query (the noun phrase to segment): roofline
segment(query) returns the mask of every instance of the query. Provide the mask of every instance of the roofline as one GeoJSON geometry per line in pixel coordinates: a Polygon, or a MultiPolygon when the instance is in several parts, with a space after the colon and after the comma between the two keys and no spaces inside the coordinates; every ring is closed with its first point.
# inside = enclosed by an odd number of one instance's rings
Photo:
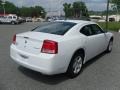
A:
{"type": "Polygon", "coordinates": [[[79,24],[88,24],[86,23],[97,24],[95,22],[91,21],[79,20],[56,20],[56,22],[69,22],[79,24]]]}

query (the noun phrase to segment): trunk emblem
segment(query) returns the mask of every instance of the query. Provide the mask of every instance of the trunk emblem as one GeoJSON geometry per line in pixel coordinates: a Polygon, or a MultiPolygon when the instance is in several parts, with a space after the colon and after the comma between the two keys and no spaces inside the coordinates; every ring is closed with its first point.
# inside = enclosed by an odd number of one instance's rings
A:
{"type": "Polygon", "coordinates": [[[27,41],[25,39],[25,44],[27,44],[27,41]]]}
{"type": "Polygon", "coordinates": [[[26,48],[27,40],[25,40],[25,43],[24,48],[26,48]]]}
{"type": "Polygon", "coordinates": [[[28,56],[27,56],[20,54],[19,54],[22,58],[27,59],[28,59],[28,56]]]}
{"type": "Polygon", "coordinates": [[[26,48],[26,46],[23,47],[26,48]]]}

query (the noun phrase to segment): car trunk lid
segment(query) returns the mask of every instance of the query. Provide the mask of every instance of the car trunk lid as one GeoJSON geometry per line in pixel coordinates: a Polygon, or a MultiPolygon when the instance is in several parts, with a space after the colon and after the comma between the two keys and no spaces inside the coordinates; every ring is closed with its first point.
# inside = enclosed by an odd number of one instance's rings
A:
{"type": "Polygon", "coordinates": [[[58,39],[62,37],[58,35],[55,35],[51,34],[36,32],[29,32],[25,33],[19,34],[16,36],[16,47],[21,50],[29,53],[36,54],[40,54],[41,52],[41,50],[43,43],[44,40],[52,40],[56,41],[58,39]]]}

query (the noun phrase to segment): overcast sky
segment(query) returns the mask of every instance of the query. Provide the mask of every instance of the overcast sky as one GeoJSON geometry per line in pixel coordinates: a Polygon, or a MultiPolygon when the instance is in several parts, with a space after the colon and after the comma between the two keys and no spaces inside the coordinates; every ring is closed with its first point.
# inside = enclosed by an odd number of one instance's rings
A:
{"type": "Polygon", "coordinates": [[[43,7],[48,11],[51,10],[57,11],[58,10],[62,10],[63,8],[63,3],[68,2],[66,3],[71,3],[75,1],[82,1],[86,3],[88,10],[101,11],[106,9],[106,4],[107,0],[6,0],[12,2],[16,5],[21,7],[22,6],[32,6],[39,5],[43,7]]]}

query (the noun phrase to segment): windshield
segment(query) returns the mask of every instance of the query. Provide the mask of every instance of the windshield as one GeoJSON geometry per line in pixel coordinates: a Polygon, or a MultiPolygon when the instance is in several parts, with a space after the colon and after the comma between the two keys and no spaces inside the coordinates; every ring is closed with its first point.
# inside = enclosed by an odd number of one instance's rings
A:
{"type": "Polygon", "coordinates": [[[38,27],[32,31],[41,32],[53,34],[59,35],[63,35],[70,29],[75,25],[76,25],[76,23],[66,22],[50,22],[52,23],[48,23],[38,27]]]}

